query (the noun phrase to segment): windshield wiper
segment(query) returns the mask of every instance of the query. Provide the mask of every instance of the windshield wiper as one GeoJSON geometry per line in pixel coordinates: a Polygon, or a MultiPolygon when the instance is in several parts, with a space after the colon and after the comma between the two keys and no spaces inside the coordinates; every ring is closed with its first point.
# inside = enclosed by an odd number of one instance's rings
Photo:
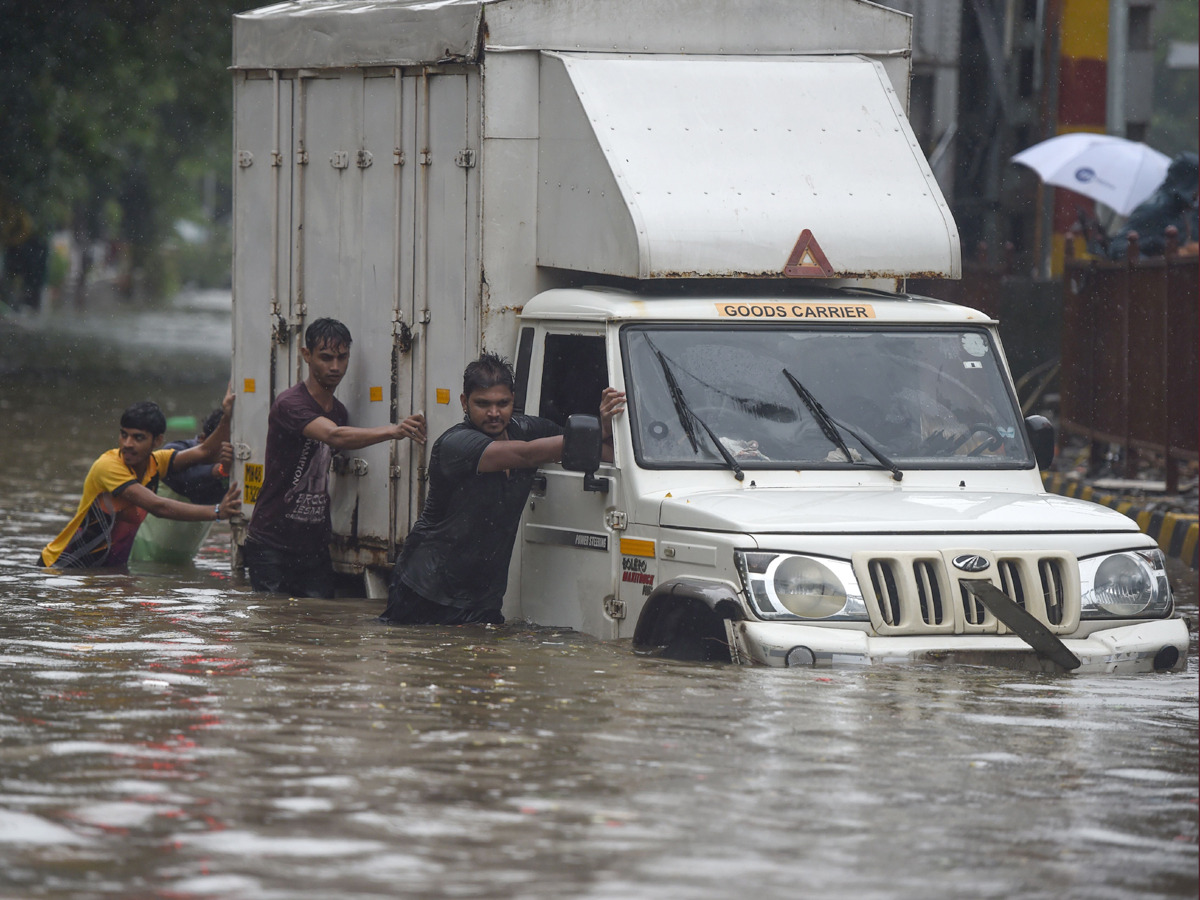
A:
{"type": "Polygon", "coordinates": [[[681,425],[692,446],[694,452],[699,452],[699,445],[692,422],[700,425],[711,439],[717,450],[738,481],[744,481],[744,473],[734,458],[720,441],[710,427],[691,410],[664,354],[647,337],[643,337],[646,343],[657,357],[663,372],[671,398],[681,425]]]}
{"type": "Polygon", "coordinates": [[[899,482],[903,477],[903,471],[876,447],[865,439],[862,435],[845,424],[830,417],[830,421],[857,439],[863,447],[875,457],[883,467],[890,471],[894,480],[899,482]]]}
{"type": "Polygon", "coordinates": [[[874,456],[883,467],[891,471],[894,480],[899,481],[903,479],[903,473],[897,465],[855,431],[844,424],[836,421],[828,414],[816,399],[785,367],[783,373],[797,394],[813,416],[827,439],[834,443],[845,456],[847,462],[853,463],[853,458],[838,428],[845,431],[858,440],[863,447],[874,456]]]}

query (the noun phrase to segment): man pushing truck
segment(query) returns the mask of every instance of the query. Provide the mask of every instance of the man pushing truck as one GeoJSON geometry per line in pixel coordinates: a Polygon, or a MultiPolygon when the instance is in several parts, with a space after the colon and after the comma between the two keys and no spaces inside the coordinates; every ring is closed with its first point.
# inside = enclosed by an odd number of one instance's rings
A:
{"type": "Polygon", "coordinates": [[[349,427],[347,409],[333,394],[347,372],[352,340],[348,327],[333,318],[320,318],[308,325],[301,354],[308,367],[308,377],[279,394],[270,410],[263,479],[244,549],[252,587],[257,591],[284,592],[297,596],[330,598],[334,592],[334,574],[329,554],[330,524],[328,480],[333,451],[358,449],[387,441],[406,438],[424,444],[425,428],[423,416],[416,414],[397,424],[370,428],[349,427]]]}
{"type": "Polygon", "coordinates": [[[157,496],[156,490],[161,479],[199,464],[215,464],[228,443],[234,396],[230,389],[222,402],[223,416],[215,429],[198,445],[186,450],[162,449],[167,420],[159,407],[150,401],[131,405],[120,418],[119,446],[101,455],[90,468],[76,513],[61,533],[42,550],[38,562],[45,567],[68,568],[116,567],[125,566],[138,530],[148,513],[161,518],[183,521],[219,521],[241,511],[240,488],[234,482],[218,503],[198,505],[157,496]]]}
{"type": "MultiPolygon", "coordinates": [[[[486,353],[466,367],[460,399],[464,420],[441,435],[433,446],[429,467],[430,489],[423,513],[413,528],[396,563],[383,620],[396,624],[503,624],[502,606],[511,557],[520,519],[539,466],[561,461],[563,453],[563,429],[550,419],[514,414],[515,379],[510,363],[495,354],[486,353]]],[[[624,409],[624,393],[605,387],[600,404],[603,461],[612,462],[612,418],[624,409]]]]}

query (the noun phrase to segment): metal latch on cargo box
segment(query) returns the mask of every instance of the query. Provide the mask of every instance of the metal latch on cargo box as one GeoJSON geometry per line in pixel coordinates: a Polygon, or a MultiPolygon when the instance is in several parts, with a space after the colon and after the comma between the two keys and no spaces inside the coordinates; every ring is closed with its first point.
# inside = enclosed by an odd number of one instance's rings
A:
{"type": "Polygon", "coordinates": [[[473,150],[468,148],[461,151],[455,156],[455,162],[458,167],[465,168],[472,168],[475,164],[475,154],[473,150]]]}
{"type": "Polygon", "coordinates": [[[430,150],[422,150],[419,155],[420,157],[420,165],[425,166],[431,165],[432,161],[432,155],[430,150]]]}
{"type": "Polygon", "coordinates": [[[411,328],[404,321],[399,320],[393,323],[393,334],[397,348],[405,354],[411,350],[413,341],[411,328]]]}
{"type": "Polygon", "coordinates": [[[251,448],[246,443],[234,443],[234,454],[236,459],[244,461],[250,459],[252,454],[251,448]]]}
{"type": "Polygon", "coordinates": [[[626,616],[626,602],[617,599],[611,595],[604,597],[604,611],[611,619],[624,619],[626,616]]]}
{"type": "Polygon", "coordinates": [[[344,169],[348,167],[349,163],[349,155],[348,151],[335,151],[330,158],[330,165],[336,169],[344,169]]]}
{"type": "Polygon", "coordinates": [[[394,161],[394,165],[399,166],[405,165],[406,159],[406,153],[401,149],[397,148],[393,150],[394,161]]]}
{"type": "Polygon", "coordinates": [[[332,463],[332,468],[335,473],[339,475],[346,475],[365,476],[368,472],[368,464],[366,460],[361,458],[348,458],[340,456],[334,456],[332,463]]]}
{"type": "Polygon", "coordinates": [[[373,162],[373,155],[368,151],[364,149],[358,151],[356,157],[356,163],[358,167],[364,169],[370,167],[373,162]]]}
{"type": "Polygon", "coordinates": [[[244,150],[239,150],[237,156],[237,160],[239,167],[244,168],[250,167],[253,163],[253,155],[250,151],[244,150]]]}
{"type": "Polygon", "coordinates": [[[605,520],[606,524],[613,530],[625,530],[627,527],[627,515],[624,511],[610,510],[606,513],[605,520]]]}
{"type": "Polygon", "coordinates": [[[403,476],[404,470],[401,466],[391,465],[393,466],[389,466],[389,479],[399,479],[403,476]]]}

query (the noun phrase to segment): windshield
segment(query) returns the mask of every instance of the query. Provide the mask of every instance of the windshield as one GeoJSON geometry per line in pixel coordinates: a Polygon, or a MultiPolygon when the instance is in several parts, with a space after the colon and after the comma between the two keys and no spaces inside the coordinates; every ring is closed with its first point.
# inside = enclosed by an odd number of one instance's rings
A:
{"type": "Polygon", "coordinates": [[[900,468],[1024,468],[1032,465],[1018,413],[986,329],[788,327],[774,324],[767,326],[682,327],[678,326],[626,326],[622,334],[630,412],[639,464],[653,468],[721,467],[731,455],[740,468],[881,467],[880,453],[900,468]]]}

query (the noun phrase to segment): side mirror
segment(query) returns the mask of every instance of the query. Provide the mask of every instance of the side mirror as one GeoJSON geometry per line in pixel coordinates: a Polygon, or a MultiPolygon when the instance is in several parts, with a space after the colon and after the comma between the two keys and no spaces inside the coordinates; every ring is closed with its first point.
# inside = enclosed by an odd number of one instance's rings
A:
{"type": "Polygon", "coordinates": [[[562,467],[569,471],[576,471],[584,473],[584,491],[608,492],[608,478],[593,478],[593,473],[598,469],[601,461],[602,433],[599,417],[587,415],[573,415],[568,417],[563,436],[562,467]]]}
{"type": "Polygon", "coordinates": [[[1025,419],[1026,430],[1030,440],[1039,469],[1044,472],[1049,470],[1055,458],[1056,443],[1053,425],[1044,416],[1030,416],[1025,419]]]}

